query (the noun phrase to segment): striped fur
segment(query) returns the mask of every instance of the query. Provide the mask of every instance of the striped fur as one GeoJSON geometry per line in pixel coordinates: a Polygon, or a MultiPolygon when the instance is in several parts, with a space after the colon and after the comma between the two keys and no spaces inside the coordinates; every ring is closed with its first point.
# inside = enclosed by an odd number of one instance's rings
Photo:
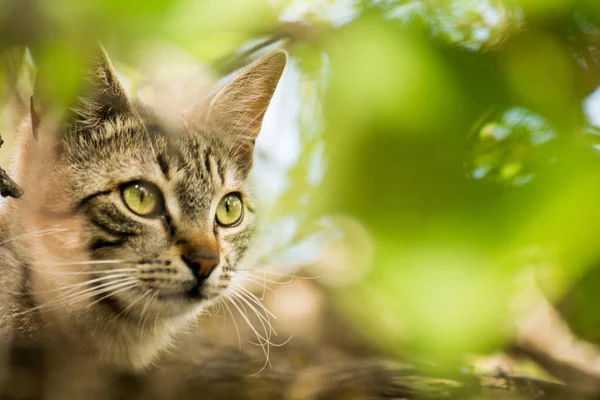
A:
{"type": "Polygon", "coordinates": [[[14,171],[26,194],[22,201],[5,203],[0,213],[0,265],[7,272],[0,277],[0,336],[10,337],[20,343],[50,343],[61,350],[61,356],[94,360],[111,367],[140,369],[152,363],[174,335],[214,303],[226,291],[239,263],[250,246],[255,219],[247,176],[252,163],[252,148],[264,114],[286,62],[284,52],[271,53],[248,67],[217,93],[182,113],[182,120],[175,124],[162,122],[160,113],[130,101],[120,84],[104,52],[91,65],[88,88],[73,109],[67,123],[57,124],[49,117],[39,123],[37,141],[31,134],[31,122],[25,123],[14,171]],[[121,198],[121,189],[126,182],[149,181],[161,190],[166,211],[158,218],[143,218],[129,211],[121,198]],[[182,257],[184,247],[200,237],[217,242],[220,256],[218,266],[206,280],[201,282],[182,257]],[[239,193],[244,203],[244,219],[236,227],[222,227],[215,222],[216,206],[225,194],[239,193]],[[197,297],[188,296],[194,288],[197,297]]]}

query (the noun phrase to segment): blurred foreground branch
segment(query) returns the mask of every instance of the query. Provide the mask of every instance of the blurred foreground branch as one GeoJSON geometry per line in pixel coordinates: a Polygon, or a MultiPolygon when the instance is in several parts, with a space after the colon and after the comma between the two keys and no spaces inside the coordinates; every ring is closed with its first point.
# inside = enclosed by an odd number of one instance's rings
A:
{"type": "MultiPolygon", "coordinates": [[[[3,198],[9,196],[15,198],[20,198],[23,193],[22,189],[9,177],[5,170],[0,167],[0,194],[3,198]]],[[[0,148],[4,142],[0,135],[0,148]]]]}
{"type": "Polygon", "coordinates": [[[529,356],[552,374],[568,384],[586,392],[596,394],[600,393],[600,350],[598,346],[575,335],[561,316],[552,305],[540,296],[539,306],[531,316],[522,325],[517,340],[517,350],[529,356]]]}
{"type": "Polygon", "coordinates": [[[432,400],[447,399],[468,399],[472,398],[487,399],[541,399],[582,400],[595,398],[578,392],[563,384],[545,381],[533,378],[503,375],[487,376],[466,375],[458,378],[443,379],[424,375],[405,365],[378,361],[347,363],[342,365],[312,368],[303,372],[293,385],[291,399],[322,399],[391,398],[432,400]]]}
{"type": "Polygon", "coordinates": [[[279,44],[282,48],[292,43],[303,43],[316,44],[324,37],[332,32],[335,28],[323,23],[312,23],[295,21],[282,23],[270,31],[266,32],[262,35],[262,39],[249,43],[248,46],[217,60],[213,64],[213,69],[221,75],[226,75],[232,73],[246,65],[253,59],[267,48],[279,44]]]}

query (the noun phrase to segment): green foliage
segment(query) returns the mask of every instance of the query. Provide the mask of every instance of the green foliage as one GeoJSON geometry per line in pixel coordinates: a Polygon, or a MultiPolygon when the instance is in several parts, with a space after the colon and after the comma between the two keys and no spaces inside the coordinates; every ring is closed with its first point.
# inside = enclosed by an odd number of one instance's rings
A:
{"type": "Polygon", "coordinates": [[[584,133],[589,127],[581,104],[599,82],[577,82],[578,77],[597,67],[592,63],[581,66],[582,54],[574,51],[568,40],[577,42],[591,39],[576,22],[585,19],[588,5],[562,4],[536,6],[533,2],[507,5],[521,11],[507,12],[495,11],[501,20],[493,24],[512,28],[486,36],[490,46],[472,46],[472,37],[452,30],[458,26],[473,28],[476,14],[457,9],[463,6],[495,7],[489,2],[456,2],[452,6],[424,8],[412,18],[389,18],[389,11],[396,17],[400,6],[418,10],[414,2],[378,2],[378,13],[367,12],[329,37],[325,49],[331,57],[331,80],[325,111],[330,162],[318,209],[355,216],[372,233],[375,255],[372,267],[358,283],[337,289],[339,306],[373,342],[386,351],[457,362],[463,353],[487,351],[512,338],[518,278],[533,268],[550,298],[558,298],[574,285],[598,257],[598,160],[584,133]],[[435,29],[423,30],[414,18],[432,22],[435,29]],[[445,12],[447,25],[439,18],[445,12]]]}
{"type": "MultiPolygon", "coordinates": [[[[98,39],[124,64],[135,64],[135,48],[156,40],[185,49],[202,63],[216,62],[256,38],[273,35],[286,38],[298,76],[295,95],[301,102],[297,125],[300,135],[297,163],[285,169],[287,189],[264,210],[265,219],[275,227],[291,216],[298,227],[291,236],[294,240],[311,235],[323,222],[314,222],[325,215],[331,221],[352,221],[353,228],[343,234],[356,252],[374,248],[372,260],[358,280],[334,286],[330,293],[340,312],[384,352],[456,361],[466,352],[483,352],[510,340],[518,278],[533,268],[539,281],[553,299],[571,290],[598,259],[600,230],[600,161],[593,146],[595,128],[584,111],[584,101],[600,84],[598,5],[595,1],[558,0],[348,1],[343,13],[336,2],[269,2],[241,0],[151,0],[143,2],[58,0],[49,2],[20,0],[2,3],[2,45],[7,51],[27,45],[41,76],[41,91],[63,108],[77,92],[82,72],[98,39]],[[318,170],[327,160],[327,170],[322,182],[318,170]]],[[[586,318],[600,299],[592,283],[581,287],[582,306],[565,306],[581,331],[594,338],[600,337],[597,318],[586,318]]],[[[368,258],[361,254],[346,263],[341,273],[348,275],[368,258]]],[[[266,246],[274,252],[291,243],[282,239],[266,246]]],[[[6,67],[0,77],[5,82],[12,68],[6,67]]]]}

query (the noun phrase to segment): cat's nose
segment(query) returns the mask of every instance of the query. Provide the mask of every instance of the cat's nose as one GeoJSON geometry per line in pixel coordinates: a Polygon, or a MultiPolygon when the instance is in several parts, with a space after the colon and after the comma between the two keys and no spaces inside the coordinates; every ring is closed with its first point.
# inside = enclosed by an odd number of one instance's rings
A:
{"type": "Polygon", "coordinates": [[[182,257],[183,260],[188,266],[199,280],[203,280],[208,278],[214,269],[218,266],[220,259],[219,248],[215,236],[211,234],[195,234],[193,240],[185,241],[182,257]]]}
{"type": "Polygon", "coordinates": [[[192,271],[196,277],[202,280],[207,279],[215,268],[219,265],[220,258],[218,254],[205,253],[201,252],[193,252],[182,255],[182,258],[184,261],[192,271]]]}

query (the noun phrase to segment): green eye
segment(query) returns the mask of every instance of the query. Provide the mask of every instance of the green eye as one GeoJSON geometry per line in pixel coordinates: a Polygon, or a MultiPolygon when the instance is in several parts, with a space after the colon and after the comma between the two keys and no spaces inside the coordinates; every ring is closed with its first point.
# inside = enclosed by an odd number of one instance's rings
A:
{"type": "Polygon", "coordinates": [[[241,199],[238,194],[228,194],[221,200],[217,207],[216,214],[216,218],[219,224],[223,226],[231,226],[236,224],[240,222],[242,218],[243,214],[243,204],[241,199]]]}
{"type": "Polygon", "coordinates": [[[127,185],[122,190],[122,197],[124,202],[132,212],[138,215],[146,217],[151,217],[159,215],[162,211],[163,203],[162,196],[158,188],[154,185],[147,182],[136,182],[127,185]]]}

